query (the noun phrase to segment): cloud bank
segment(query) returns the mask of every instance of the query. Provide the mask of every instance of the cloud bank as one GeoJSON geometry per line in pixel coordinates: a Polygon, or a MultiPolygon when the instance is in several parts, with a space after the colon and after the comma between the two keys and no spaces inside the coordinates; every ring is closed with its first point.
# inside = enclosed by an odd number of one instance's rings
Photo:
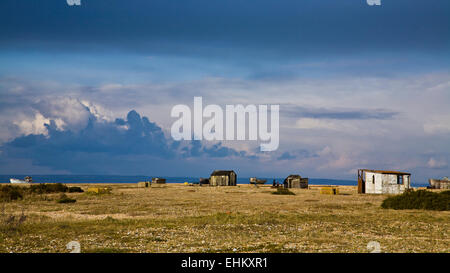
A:
{"type": "Polygon", "coordinates": [[[190,143],[175,142],[166,137],[161,127],[144,116],[142,117],[134,110],[129,111],[125,119],[117,118],[113,121],[100,118],[96,112],[78,100],[63,98],[50,101],[40,101],[32,105],[36,112],[36,119],[31,122],[34,126],[31,131],[28,123],[19,124],[25,134],[3,144],[0,148],[0,157],[4,160],[30,159],[33,165],[50,167],[55,170],[73,173],[86,172],[84,173],[112,172],[120,164],[124,166],[132,165],[127,173],[137,170],[155,169],[149,166],[160,160],[172,161],[172,164],[191,158],[202,157],[218,158],[223,157],[245,157],[246,153],[237,151],[231,148],[225,147],[220,143],[207,146],[198,141],[190,143]],[[142,158],[141,163],[135,160],[129,161],[129,157],[142,158]]]}

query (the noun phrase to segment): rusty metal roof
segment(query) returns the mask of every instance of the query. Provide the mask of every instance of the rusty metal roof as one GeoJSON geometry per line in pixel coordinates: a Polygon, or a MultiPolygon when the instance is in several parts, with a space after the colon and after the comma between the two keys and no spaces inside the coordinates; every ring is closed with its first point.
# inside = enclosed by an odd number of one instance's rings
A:
{"type": "Polygon", "coordinates": [[[406,175],[412,175],[409,173],[396,171],[384,170],[378,170],[364,169],[360,169],[360,171],[371,172],[375,173],[388,174],[406,175]]]}

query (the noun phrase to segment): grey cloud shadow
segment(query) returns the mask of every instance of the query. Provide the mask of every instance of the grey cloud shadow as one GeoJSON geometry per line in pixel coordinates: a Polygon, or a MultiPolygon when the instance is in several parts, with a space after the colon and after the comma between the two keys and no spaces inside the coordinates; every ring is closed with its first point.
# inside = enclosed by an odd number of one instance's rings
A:
{"type": "Polygon", "coordinates": [[[400,113],[400,112],[383,109],[359,109],[337,108],[330,109],[326,108],[320,108],[306,107],[289,104],[287,105],[280,105],[280,114],[281,114],[287,117],[296,118],[303,118],[324,119],[347,120],[391,120],[396,118],[400,113]]]}

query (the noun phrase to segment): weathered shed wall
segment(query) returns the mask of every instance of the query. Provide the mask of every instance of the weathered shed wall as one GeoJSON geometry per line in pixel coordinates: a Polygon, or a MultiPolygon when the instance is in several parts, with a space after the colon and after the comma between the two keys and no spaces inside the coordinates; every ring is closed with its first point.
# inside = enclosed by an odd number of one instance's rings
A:
{"type": "Polygon", "coordinates": [[[210,181],[210,185],[213,186],[224,186],[228,185],[229,181],[229,177],[225,175],[221,175],[223,176],[211,176],[210,181]]]}
{"type": "Polygon", "coordinates": [[[236,175],[234,172],[230,172],[227,174],[215,174],[211,175],[210,180],[209,182],[210,186],[236,186],[236,175]]]}
{"type": "Polygon", "coordinates": [[[288,176],[290,177],[286,178],[287,186],[289,188],[308,188],[308,178],[302,178],[299,176],[288,176]]]}
{"type": "Polygon", "coordinates": [[[377,173],[366,171],[365,174],[365,193],[382,194],[396,194],[403,193],[405,190],[410,188],[410,175],[385,174],[381,173],[377,173]],[[398,184],[398,176],[403,177],[403,184],[398,184]]]}

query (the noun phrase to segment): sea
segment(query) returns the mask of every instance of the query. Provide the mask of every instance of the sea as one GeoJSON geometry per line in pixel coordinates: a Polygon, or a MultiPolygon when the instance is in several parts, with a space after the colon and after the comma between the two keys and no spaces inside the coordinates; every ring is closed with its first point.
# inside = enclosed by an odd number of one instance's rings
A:
{"type": "MultiPolygon", "coordinates": [[[[86,184],[91,183],[95,184],[102,183],[136,183],[142,181],[150,181],[153,176],[148,176],[140,175],[142,176],[119,175],[30,175],[33,179],[33,183],[55,183],[86,184]]],[[[309,178],[309,185],[346,185],[357,186],[357,180],[344,180],[320,178],[309,178]]],[[[157,177],[165,178],[167,183],[182,183],[187,182],[189,183],[198,182],[200,177],[176,177],[154,176],[157,177]]],[[[23,179],[26,175],[19,175],[0,175],[0,183],[10,183],[10,178],[23,179]]],[[[285,178],[273,177],[267,178],[259,177],[257,179],[267,179],[267,184],[271,184],[275,180],[281,184],[285,178]]],[[[238,177],[237,182],[239,184],[249,184],[249,177],[238,177]]],[[[426,183],[415,183],[413,182],[411,186],[416,187],[425,187],[429,185],[426,183]]]]}

